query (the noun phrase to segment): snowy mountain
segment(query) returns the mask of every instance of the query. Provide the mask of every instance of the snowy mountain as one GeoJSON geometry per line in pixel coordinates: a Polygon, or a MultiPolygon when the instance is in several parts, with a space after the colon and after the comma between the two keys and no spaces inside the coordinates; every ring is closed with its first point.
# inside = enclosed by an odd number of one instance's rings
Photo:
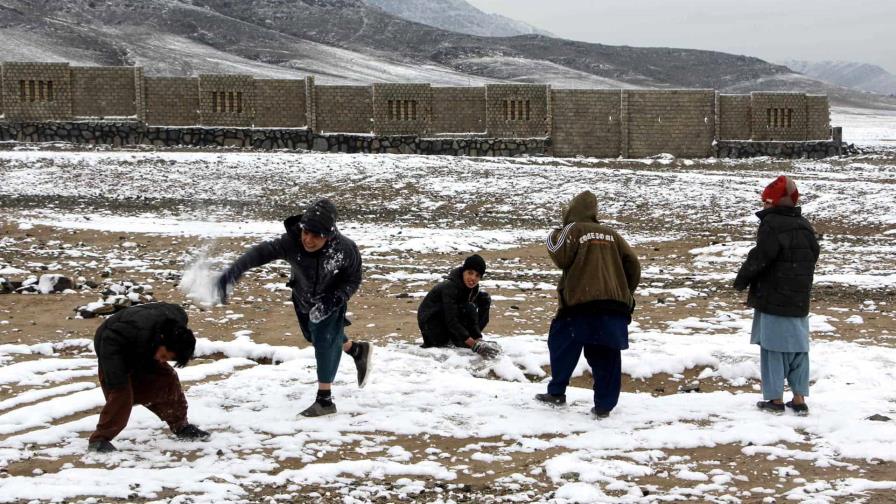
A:
{"type": "Polygon", "coordinates": [[[794,73],[788,68],[751,57],[704,50],[615,46],[566,40],[535,34],[506,37],[488,37],[459,33],[403,19],[360,0],[164,0],[149,2],[138,0],[0,0],[0,59],[12,61],[65,61],[82,65],[140,65],[148,75],[192,75],[200,73],[247,73],[262,77],[301,77],[313,73],[320,83],[429,82],[438,85],[477,85],[489,82],[538,82],[563,87],[617,88],[711,88],[730,90],[788,89],[796,79],[805,90],[822,93],[833,87],[794,73]]]}
{"type": "Polygon", "coordinates": [[[523,22],[496,14],[483,12],[464,0],[364,0],[369,4],[404,19],[455,32],[491,37],[503,37],[532,34],[551,35],[550,33],[523,22]]]}
{"type": "Polygon", "coordinates": [[[896,96],[896,76],[890,73],[880,66],[865,63],[841,61],[823,61],[815,62],[791,60],[783,63],[793,70],[819,80],[846,87],[879,94],[896,96]]]}

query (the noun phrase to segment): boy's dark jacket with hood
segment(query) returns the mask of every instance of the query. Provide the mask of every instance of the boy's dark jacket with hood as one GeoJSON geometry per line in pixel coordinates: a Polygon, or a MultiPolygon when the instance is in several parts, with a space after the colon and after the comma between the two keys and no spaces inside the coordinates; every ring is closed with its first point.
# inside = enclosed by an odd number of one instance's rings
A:
{"type": "Polygon", "coordinates": [[[294,302],[302,313],[309,313],[316,303],[320,303],[325,307],[324,312],[329,313],[348,301],[360,286],[362,261],[360,253],[355,243],[344,236],[337,230],[320,251],[307,252],[301,244],[301,230],[299,225],[302,215],[288,217],[284,222],[286,232],[280,238],[264,242],[251,248],[232,264],[224,274],[228,277],[229,283],[234,283],[248,270],[279,259],[287,261],[291,267],[291,276],[288,284],[292,289],[294,302]]]}
{"type": "Polygon", "coordinates": [[[183,307],[174,304],[159,302],[130,307],[107,318],[97,329],[94,341],[94,346],[105,385],[113,390],[128,384],[128,374],[149,368],[155,364],[155,354],[162,342],[161,336],[172,332],[178,327],[187,327],[188,317],[183,307]]]}
{"type": "Polygon", "coordinates": [[[802,216],[800,207],[775,206],[761,211],[756,214],[760,219],[756,246],[751,249],[734,282],[734,288],[738,290],[749,288],[748,305],[762,312],[781,316],[804,317],[808,315],[815,267],[820,251],[814,230],[809,222],[802,216]]]}
{"type": "MultiPolygon", "coordinates": [[[[450,332],[455,336],[454,341],[463,341],[471,337],[475,339],[482,338],[481,334],[470,334],[469,330],[460,321],[460,311],[463,306],[474,301],[479,293],[479,284],[470,290],[463,281],[463,268],[459,267],[452,270],[446,279],[438,284],[425,296],[418,309],[418,324],[423,328],[430,319],[442,316],[450,332]]],[[[471,329],[476,330],[473,326],[471,329]]]]}
{"type": "Polygon", "coordinates": [[[639,283],[641,270],[639,260],[629,245],[616,231],[599,223],[597,219],[597,197],[588,190],[575,197],[563,217],[564,228],[553,230],[547,237],[547,246],[549,254],[556,266],[563,270],[557,289],[560,303],[558,314],[591,313],[616,313],[630,315],[634,308],[633,294],[639,283]]]}

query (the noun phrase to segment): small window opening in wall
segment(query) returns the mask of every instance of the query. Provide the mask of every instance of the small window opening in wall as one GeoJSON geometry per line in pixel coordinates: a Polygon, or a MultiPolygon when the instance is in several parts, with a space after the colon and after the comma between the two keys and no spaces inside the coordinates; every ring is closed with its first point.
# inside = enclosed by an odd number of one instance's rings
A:
{"type": "Polygon", "coordinates": [[[242,92],[238,92],[236,93],[236,97],[237,107],[236,112],[241,114],[243,111],[242,96],[242,92]]]}
{"type": "Polygon", "coordinates": [[[503,116],[505,121],[509,120],[509,103],[506,99],[503,102],[503,116]]]}
{"type": "Polygon", "coordinates": [[[235,108],[235,100],[234,93],[232,92],[228,92],[228,112],[233,112],[235,108]]]}
{"type": "Polygon", "coordinates": [[[528,121],[530,120],[530,101],[526,99],[525,104],[525,120],[528,121]]]}
{"type": "Polygon", "coordinates": [[[411,120],[417,121],[417,101],[414,100],[410,102],[411,106],[411,120]]]}
{"type": "Polygon", "coordinates": [[[34,80],[30,80],[29,83],[29,101],[33,103],[36,99],[36,83],[34,80]]]}
{"type": "Polygon", "coordinates": [[[511,108],[510,106],[511,112],[511,120],[516,120],[517,118],[517,101],[513,100],[515,101],[511,101],[511,108]]]}
{"type": "Polygon", "coordinates": [[[394,121],[395,117],[395,112],[394,107],[395,103],[394,100],[388,100],[388,120],[390,121],[394,121]]]}
{"type": "Polygon", "coordinates": [[[212,112],[218,112],[218,96],[217,92],[212,91],[214,92],[211,92],[212,104],[211,109],[212,107],[212,112]]]}
{"type": "Polygon", "coordinates": [[[53,84],[53,83],[52,79],[51,81],[47,81],[47,100],[50,101],[54,101],[55,99],[53,84]]]}
{"type": "Polygon", "coordinates": [[[19,81],[20,89],[20,101],[22,102],[26,101],[26,82],[25,80],[21,80],[19,81]]]}
{"type": "Polygon", "coordinates": [[[39,79],[38,84],[38,101],[42,102],[46,100],[46,88],[45,81],[39,79]]]}
{"type": "Polygon", "coordinates": [[[784,127],[791,128],[792,126],[792,117],[793,109],[789,108],[785,110],[786,126],[784,127]]]}

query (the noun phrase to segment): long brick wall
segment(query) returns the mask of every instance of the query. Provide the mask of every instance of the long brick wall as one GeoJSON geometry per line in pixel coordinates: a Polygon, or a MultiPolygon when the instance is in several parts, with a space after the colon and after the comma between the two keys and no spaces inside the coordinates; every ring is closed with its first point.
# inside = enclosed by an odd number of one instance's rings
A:
{"type": "Polygon", "coordinates": [[[71,67],[72,102],[72,115],[76,117],[89,118],[103,118],[136,117],[138,108],[137,93],[137,69],[133,67],[71,67]]]}
{"type": "Polygon", "coordinates": [[[434,87],[431,89],[432,95],[432,110],[431,131],[437,133],[486,133],[486,95],[484,87],[434,87]]]}
{"type": "Polygon", "coordinates": [[[372,92],[370,86],[315,86],[314,90],[316,107],[317,129],[324,132],[349,133],[369,133],[373,131],[373,121],[372,92]]]}
{"type": "Polygon", "coordinates": [[[621,94],[620,90],[552,90],[552,138],[554,146],[554,154],[558,156],[573,156],[580,155],[598,157],[618,157],[621,153],[621,122],[620,118],[621,94]]]}
{"type": "Polygon", "coordinates": [[[831,134],[828,97],[798,93],[753,93],[749,95],[724,95],[711,90],[630,90],[558,89],[536,84],[492,84],[482,87],[433,87],[428,84],[376,84],[368,86],[315,85],[314,79],[257,79],[249,75],[204,75],[197,77],[145,77],[141,67],[74,67],[64,63],[2,63],[0,71],[0,121],[15,122],[128,119],[150,126],[197,126],[213,128],[305,128],[314,133],[348,133],[384,136],[523,138],[545,138],[552,154],[560,156],[639,157],[666,152],[679,156],[709,157],[714,141],[803,141],[828,140],[831,134]]]}

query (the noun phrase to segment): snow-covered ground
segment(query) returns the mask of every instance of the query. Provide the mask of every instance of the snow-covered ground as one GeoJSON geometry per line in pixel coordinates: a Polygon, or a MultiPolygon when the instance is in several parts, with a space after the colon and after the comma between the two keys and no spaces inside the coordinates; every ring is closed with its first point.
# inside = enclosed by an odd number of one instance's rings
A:
{"type": "Polygon", "coordinates": [[[842,126],[844,141],[860,145],[896,148],[896,111],[849,108],[836,108],[831,109],[831,126],[842,126]]]}
{"type": "MultiPolygon", "coordinates": [[[[432,266],[452,263],[468,250],[516,250],[493,262],[483,285],[495,293],[495,313],[512,321],[508,330],[491,335],[505,350],[499,361],[484,361],[468,351],[419,349],[412,339],[390,333],[378,341],[376,375],[365,390],[355,388],[352,364],[342,365],[336,381],[338,416],[324,420],[295,418],[312,399],[315,379],[312,349],[277,343],[243,323],[253,317],[269,323],[283,303],[283,266],[263,268],[243,283],[260,283],[271,297],[242,295],[247,303],[191,312],[191,319],[217,328],[219,337],[199,340],[200,360],[178,372],[187,389],[191,419],[213,432],[210,442],[178,443],[149,411],[137,407],[112,456],[83,455],[104,397],[97,386],[91,342],[50,326],[30,326],[37,339],[24,342],[16,306],[48,298],[12,294],[0,298],[0,466],[0,493],[0,502],[35,500],[164,500],[194,502],[319,500],[344,503],[407,500],[449,502],[473,482],[491,481],[471,497],[482,501],[647,502],[690,499],[718,502],[862,500],[864,492],[896,492],[896,476],[878,468],[896,464],[896,423],[869,420],[875,414],[896,417],[896,357],[892,291],[896,285],[896,200],[893,196],[896,160],[886,154],[814,161],[718,160],[469,159],[440,157],[299,154],[295,153],[70,151],[44,147],[23,147],[0,151],[0,207],[11,236],[0,236],[0,277],[76,271],[86,276],[157,278],[156,289],[200,250],[182,244],[232,240],[244,246],[281,233],[280,220],[319,194],[339,203],[343,232],[357,241],[365,257],[367,302],[406,313],[441,272],[432,266]],[[549,363],[545,339],[556,272],[548,263],[516,257],[558,223],[562,204],[584,188],[598,193],[601,214],[645,251],[643,288],[638,292],[639,315],[632,327],[631,348],[623,354],[623,372],[635,383],[703,384],[701,393],[626,392],[610,418],[597,422],[590,417],[591,391],[570,387],[568,408],[556,409],[533,403],[531,395],[543,391],[549,363]],[[813,315],[811,417],[769,416],[754,410],[758,387],[758,349],[748,344],[751,316],[725,288],[751,245],[759,190],[782,172],[796,177],[808,217],[825,233],[816,284],[827,304],[813,315]],[[123,235],[111,245],[80,238],[95,230],[123,235]],[[737,456],[770,468],[776,476],[763,481],[737,456]],[[59,236],[39,240],[23,233],[48,226],[59,236]],[[162,237],[156,249],[129,239],[148,235],[162,237]],[[652,251],[678,246],[658,263],[652,251]]],[[[583,359],[575,373],[581,377],[588,369],[583,359]]]]}

